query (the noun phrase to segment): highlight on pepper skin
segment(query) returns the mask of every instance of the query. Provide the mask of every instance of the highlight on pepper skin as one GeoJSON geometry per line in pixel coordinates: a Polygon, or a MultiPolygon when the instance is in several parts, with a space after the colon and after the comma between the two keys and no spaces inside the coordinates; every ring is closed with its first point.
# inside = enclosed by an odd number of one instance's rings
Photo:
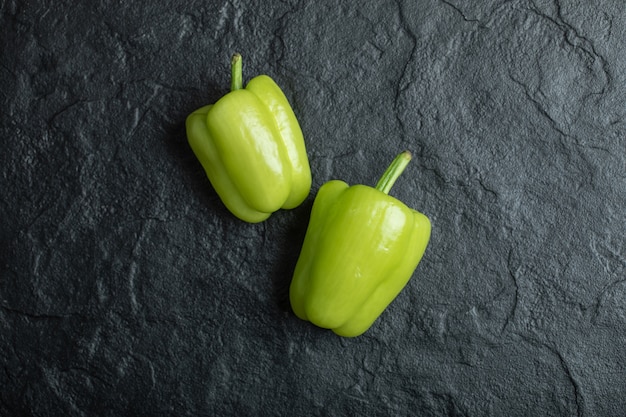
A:
{"type": "Polygon", "coordinates": [[[264,221],[277,210],[295,208],[305,200],[311,189],[311,173],[303,135],[296,117],[284,93],[270,77],[262,75],[252,78],[244,89],[242,75],[242,60],[240,54],[234,54],[231,63],[231,91],[214,104],[201,107],[186,118],[186,129],[189,145],[204,169],[209,181],[228,210],[241,220],[252,223],[264,221]]]}
{"type": "Polygon", "coordinates": [[[290,287],[290,302],[295,315],[320,327],[330,329],[340,336],[354,337],[365,333],[406,285],[420,262],[428,244],[431,231],[431,223],[426,216],[387,194],[398,177],[411,159],[410,153],[402,152],[391,164],[375,188],[362,185],[349,186],[344,181],[332,180],[323,185],[315,198],[308,227],[290,287]]]}

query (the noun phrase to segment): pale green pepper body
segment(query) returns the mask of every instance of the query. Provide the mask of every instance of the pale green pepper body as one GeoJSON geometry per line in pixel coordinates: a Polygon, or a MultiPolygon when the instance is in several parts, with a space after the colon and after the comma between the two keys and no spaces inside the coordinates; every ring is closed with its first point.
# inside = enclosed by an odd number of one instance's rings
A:
{"type": "Polygon", "coordinates": [[[323,185],[316,196],[303,246],[295,270],[290,289],[290,298],[293,311],[299,317],[321,327],[331,329],[339,335],[351,337],[359,335],[366,331],[407,284],[423,255],[429,240],[431,229],[430,221],[425,215],[410,208],[400,201],[375,188],[362,185],[349,186],[345,182],[334,180],[323,185]]]}
{"type": "MultiPolygon", "coordinates": [[[[251,223],[263,221],[280,208],[290,209],[298,206],[309,194],[311,183],[311,175],[303,137],[298,121],[284,94],[270,77],[261,75],[252,79],[244,89],[234,81],[232,91],[212,105],[204,106],[188,116],[186,123],[188,142],[204,169],[212,185],[227,208],[237,217],[251,223]]],[[[241,76],[240,56],[238,63],[233,59],[233,79],[241,76]],[[238,74],[235,65],[239,65],[238,74]]]]}

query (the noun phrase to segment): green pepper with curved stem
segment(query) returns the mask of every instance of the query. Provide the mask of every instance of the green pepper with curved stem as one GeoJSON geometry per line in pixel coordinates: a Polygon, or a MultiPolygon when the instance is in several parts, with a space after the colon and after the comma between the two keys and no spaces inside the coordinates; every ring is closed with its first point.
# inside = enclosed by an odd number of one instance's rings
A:
{"type": "Polygon", "coordinates": [[[311,175],[302,132],[295,115],[284,94],[273,80],[265,75],[256,76],[243,88],[241,55],[234,54],[231,63],[231,91],[212,105],[203,106],[187,117],[186,126],[188,141],[193,151],[203,167],[212,185],[227,208],[236,216],[244,221],[254,223],[263,221],[280,208],[290,209],[299,206],[309,194],[311,183],[311,175]]]}
{"type": "Polygon", "coordinates": [[[345,182],[336,180],[329,181],[320,188],[314,202],[308,227],[290,288],[290,300],[293,311],[300,319],[307,320],[320,327],[331,329],[340,336],[352,337],[360,335],[366,331],[406,285],[424,254],[430,237],[431,223],[425,215],[410,208],[400,201],[387,194],[410,160],[412,155],[407,151],[397,156],[374,188],[363,185],[348,186],[345,182]]]}

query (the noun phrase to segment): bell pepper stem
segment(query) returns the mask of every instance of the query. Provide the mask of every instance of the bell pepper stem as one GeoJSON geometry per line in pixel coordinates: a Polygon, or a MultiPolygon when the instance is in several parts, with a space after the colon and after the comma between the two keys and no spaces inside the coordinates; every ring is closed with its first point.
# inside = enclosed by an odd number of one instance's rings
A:
{"type": "Polygon", "coordinates": [[[411,152],[407,150],[399,154],[392,162],[383,174],[377,184],[375,188],[384,193],[388,194],[395,182],[405,169],[411,160],[412,156],[411,152]]]}
{"type": "Polygon", "coordinates": [[[231,62],[231,91],[239,90],[243,88],[242,69],[242,58],[239,53],[235,53],[232,57],[231,62]]]}

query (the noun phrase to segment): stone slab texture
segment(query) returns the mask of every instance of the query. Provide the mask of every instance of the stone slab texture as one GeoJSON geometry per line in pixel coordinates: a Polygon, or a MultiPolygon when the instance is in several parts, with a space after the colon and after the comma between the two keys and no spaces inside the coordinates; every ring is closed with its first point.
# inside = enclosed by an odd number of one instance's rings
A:
{"type": "Polygon", "coordinates": [[[33,1],[1,0],[0,15],[0,416],[626,416],[626,3],[620,0],[461,0],[269,1],[33,1]],[[415,156],[391,194],[428,216],[433,224],[432,241],[408,285],[366,334],[347,340],[294,317],[286,295],[317,189],[330,179],[373,185],[395,155],[408,148],[415,156]],[[237,220],[224,208],[187,143],[183,121],[190,112],[221,97],[229,88],[229,60],[233,51],[243,54],[245,80],[264,72],[283,88],[301,124],[313,173],[312,193],[298,209],[278,212],[263,223],[251,225],[237,220]]]}

